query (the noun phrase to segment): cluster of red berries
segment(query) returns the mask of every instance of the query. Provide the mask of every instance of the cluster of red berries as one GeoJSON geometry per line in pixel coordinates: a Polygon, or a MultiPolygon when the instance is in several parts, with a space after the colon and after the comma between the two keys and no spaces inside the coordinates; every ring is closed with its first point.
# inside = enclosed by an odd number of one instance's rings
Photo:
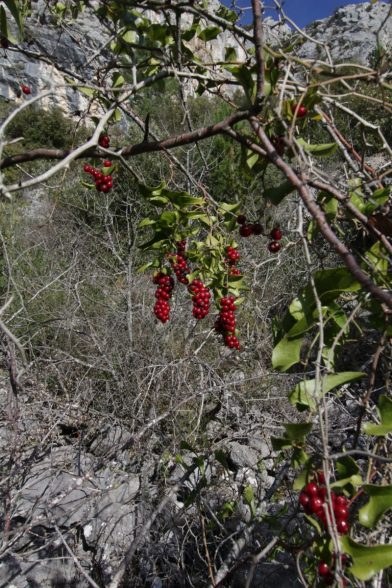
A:
{"type": "Polygon", "coordinates": [[[170,316],[170,308],[169,301],[172,295],[172,291],[174,287],[174,281],[172,277],[159,272],[159,273],[153,276],[153,282],[159,286],[155,292],[156,302],[154,306],[154,313],[158,320],[165,323],[169,320],[170,316]]]}
{"type": "MultiPolygon", "coordinates": [[[[112,189],[113,185],[113,179],[111,175],[106,175],[102,173],[97,169],[87,164],[85,164],[83,168],[84,172],[92,175],[95,181],[95,185],[98,192],[99,191],[107,193],[112,189]]],[[[113,164],[107,160],[103,164],[104,168],[110,168],[113,164]]]]}
{"type": "Polygon", "coordinates": [[[239,351],[240,347],[238,339],[235,335],[235,328],[236,324],[235,313],[236,309],[234,296],[222,297],[220,303],[221,310],[219,316],[215,322],[215,330],[219,333],[223,335],[225,345],[232,349],[235,348],[239,351]]]}
{"type": "MultiPolygon", "coordinates": [[[[326,503],[327,491],[323,474],[320,472],[317,477],[319,483],[313,482],[309,482],[302,490],[299,497],[299,502],[307,514],[316,515],[325,527],[327,527],[327,521],[326,512],[323,505],[326,503]]],[[[331,491],[332,508],[336,522],[336,528],[339,534],[346,534],[349,530],[348,517],[349,519],[348,503],[347,499],[342,495],[338,495],[331,491]]]]}
{"type": "Polygon", "coordinates": [[[238,262],[240,258],[240,254],[237,249],[234,248],[230,246],[227,246],[226,251],[226,257],[225,262],[228,267],[229,265],[229,275],[241,275],[241,271],[236,267],[235,266],[237,262],[238,262]]]}
{"type": "Polygon", "coordinates": [[[281,249],[281,245],[279,241],[282,239],[283,234],[281,230],[277,227],[276,227],[271,230],[270,236],[271,240],[268,245],[268,249],[271,253],[275,253],[279,251],[281,249]]]}
{"type": "Polygon", "coordinates": [[[252,235],[261,235],[263,232],[263,228],[261,224],[257,222],[253,223],[248,222],[244,215],[237,215],[237,223],[240,225],[239,232],[242,237],[248,237],[252,235]]]}
{"type": "Polygon", "coordinates": [[[101,134],[99,138],[99,145],[104,148],[108,149],[110,146],[110,137],[106,134],[101,134]]]}
{"type": "Polygon", "coordinates": [[[291,105],[291,109],[292,113],[296,115],[297,118],[302,118],[306,116],[308,112],[308,110],[305,106],[301,105],[299,105],[296,103],[292,103],[291,105]]]}
{"type": "Polygon", "coordinates": [[[21,91],[26,95],[30,95],[31,94],[31,90],[29,86],[26,86],[27,85],[23,84],[24,83],[20,84],[21,91]]]}
{"type": "Polygon", "coordinates": [[[211,294],[208,288],[203,283],[201,280],[195,279],[189,286],[189,291],[192,295],[193,308],[192,313],[195,318],[199,320],[205,318],[209,314],[211,294]]]}
{"type": "Polygon", "coordinates": [[[177,243],[177,253],[173,254],[170,254],[170,259],[172,266],[174,272],[179,282],[186,285],[190,283],[186,275],[192,272],[187,263],[186,257],[184,254],[186,247],[185,241],[181,241],[177,243]]]}

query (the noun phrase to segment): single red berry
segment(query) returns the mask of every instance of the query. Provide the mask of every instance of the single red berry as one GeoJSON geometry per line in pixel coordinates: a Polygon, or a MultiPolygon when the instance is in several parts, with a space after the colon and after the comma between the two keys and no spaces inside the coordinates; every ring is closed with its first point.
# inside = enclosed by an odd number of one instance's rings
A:
{"type": "MultiPolygon", "coordinates": [[[[277,227],[273,228],[270,234],[271,239],[275,241],[278,241],[282,239],[283,234],[281,230],[277,227]]],[[[325,479],[324,482],[319,482],[321,483],[325,483],[325,479]]]]}
{"type": "Polygon", "coordinates": [[[268,245],[268,249],[271,253],[275,253],[279,251],[281,248],[281,246],[279,242],[277,241],[271,241],[268,245]]]}
{"type": "Polygon", "coordinates": [[[349,516],[349,513],[346,507],[342,506],[337,506],[339,507],[335,507],[334,512],[335,516],[337,520],[347,520],[349,516]]]}
{"type": "MultiPolygon", "coordinates": [[[[318,483],[322,485],[325,484],[325,477],[323,471],[319,470],[316,474],[316,478],[318,483]]],[[[275,236],[272,239],[279,240],[279,238],[275,236]]],[[[280,229],[273,229],[273,231],[279,230],[280,229]]],[[[280,238],[281,240],[282,236],[282,234],[280,238]]],[[[271,234],[272,236],[272,233],[271,234]]]]}
{"type": "Polygon", "coordinates": [[[302,118],[306,116],[308,112],[307,108],[306,107],[302,105],[298,105],[297,103],[293,103],[291,106],[292,113],[296,115],[297,118],[302,118]]]}
{"type": "Polygon", "coordinates": [[[318,495],[318,487],[314,482],[310,482],[304,487],[303,491],[307,493],[308,495],[313,496],[311,495],[315,496],[318,495]]]}
{"type": "Polygon", "coordinates": [[[253,233],[253,229],[252,225],[248,225],[244,224],[240,226],[239,232],[242,237],[248,237],[252,235],[253,233]]]}
{"type": "Polygon", "coordinates": [[[21,89],[24,94],[27,95],[31,94],[31,89],[27,86],[23,84],[21,84],[21,89]]]}
{"type": "Polygon", "coordinates": [[[89,173],[93,170],[92,169],[90,165],[86,164],[85,164],[83,168],[84,172],[89,173]]]}
{"type": "Polygon", "coordinates": [[[304,491],[302,491],[299,496],[299,503],[303,508],[307,508],[309,506],[310,500],[310,495],[308,494],[304,491]]]}
{"type": "Polygon", "coordinates": [[[336,506],[341,506],[346,507],[348,502],[346,498],[343,496],[342,495],[338,495],[337,497],[336,495],[335,502],[336,506]]]}
{"type": "Polygon", "coordinates": [[[317,496],[313,496],[310,501],[310,508],[312,512],[316,514],[322,509],[323,501],[317,496]]]}
{"type": "Polygon", "coordinates": [[[243,214],[237,216],[237,223],[241,225],[245,224],[247,219],[246,218],[243,214]]]}
{"type": "Polygon", "coordinates": [[[319,487],[318,494],[319,498],[320,497],[324,502],[327,496],[327,489],[324,487],[319,487]]]}
{"type": "Polygon", "coordinates": [[[328,575],[330,573],[330,569],[328,565],[325,561],[320,561],[318,565],[318,571],[319,575],[323,577],[328,575]]]}
{"type": "Polygon", "coordinates": [[[339,519],[336,524],[337,530],[339,534],[347,534],[349,530],[349,525],[347,521],[342,519],[339,519]]]}
{"type": "Polygon", "coordinates": [[[108,160],[105,160],[103,163],[103,167],[110,167],[112,166],[112,162],[108,160]]]}
{"type": "Polygon", "coordinates": [[[263,232],[263,228],[261,224],[259,223],[254,223],[250,226],[252,226],[253,234],[257,235],[261,235],[263,232]]]}

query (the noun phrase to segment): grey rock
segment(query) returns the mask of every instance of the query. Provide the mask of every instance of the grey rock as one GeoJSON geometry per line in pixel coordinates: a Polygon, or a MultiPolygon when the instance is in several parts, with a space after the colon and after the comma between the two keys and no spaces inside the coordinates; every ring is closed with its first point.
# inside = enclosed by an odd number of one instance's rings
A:
{"type": "MultiPolygon", "coordinates": [[[[357,62],[363,64],[368,64],[370,55],[377,45],[377,34],[380,30],[379,37],[382,45],[387,49],[391,47],[392,33],[392,18],[386,19],[390,6],[385,2],[378,2],[371,6],[368,2],[360,4],[350,4],[338,9],[331,17],[316,21],[306,28],[306,32],[316,40],[327,44],[333,61],[338,63],[347,62],[357,62]],[[379,29],[384,22],[383,29],[379,29]]],[[[325,51],[321,46],[310,41],[306,41],[299,51],[301,57],[309,59],[318,59],[326,61],[327,55],[325,51]]]]}

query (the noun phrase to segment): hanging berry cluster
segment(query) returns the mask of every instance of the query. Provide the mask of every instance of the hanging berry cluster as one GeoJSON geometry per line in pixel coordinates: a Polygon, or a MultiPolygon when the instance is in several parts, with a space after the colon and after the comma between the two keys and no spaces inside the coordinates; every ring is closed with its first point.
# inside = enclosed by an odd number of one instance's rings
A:
{"type": "Polygon", "coordinates": [[[185,255],[186,245],[186,241],[180,241],[176,243],[177,247],[177,252],[169,255],[170,261],[172,265],[172,268],[179,282],[185,285],[189,284],[189,281],[186,276],[187,274],[192,273],[187,263],[187,260],[185,255]]]}
{"type": "Polygon", "coordinates": [[[159,272],[159,273],[153,276],[153,282],[158,285],[158,287],[155,292],[156,302],[154,306],[154,313],[157,319],[164,323],[168,322],[170,315],[170,306],[169,301],[172,296],[172,291],[174,287],[174,281],[172,277],[159,272]]]}
{"type": "MultiPolygon", "coordinates": [[[[327,528],[327,519],[324,507],[326,503],[327,491],[323,474],[319,473],[317,477],[319,484],[315,482],[309,482],[302,490],[299,497],[299,502],[307,514],[314,515],[319,519],[325,528],[327,528]]],[[[347,499],[342,495],[338,495],[331,490],[332,507],[336,523],[336,528],[339,534],[346,534],[349,530],[348,517],[349,519],[348,503],[347,499]]]]}
{"type": "MultiPolygon", "coordinates": [[[[106,175],[102,173],[97,169],[87,164],[85,164],[83,169],[85,173],[88,173],[92,175],[95,181],[95,185],[97,190],[98,191],[106,193],[112,189],[113,185],[113,179],[111,175],[106,175]]],[[[107,160],[104,163],[104,168],[108,168],[112,166],[112,163],[107,160]]]]}
{"type": "Polygon", "coordinates": [[[226,249],[226,257],[225,262],[229,269],[229,275],[236,276],[241,275],[241,271],[236,267],[235,266],[239,260],[240,259],[240,255],[238,251],[234,248],[230,246],[229,245],[226,249]]]}
{"type": "Polygon", "coordinates": [[[195,279],[189,286],[188,290],[192,295],[193,308],[192,313],[195,318],[199,320],[205,318],[209,314],[211,293],[201,280],[195,279]]]}
{"type": "Polygon", "coordinates": [[[238,339],[235,335],[236,320],[235,315],[236,308],[235,303],[235,296],[221,297],[220,304],[221,309],[219,316],[215,322],[215,329],[218,333],[223,335],[225,345],[232,349],[235,348],[239,351],[240,347],[238,339]]]}

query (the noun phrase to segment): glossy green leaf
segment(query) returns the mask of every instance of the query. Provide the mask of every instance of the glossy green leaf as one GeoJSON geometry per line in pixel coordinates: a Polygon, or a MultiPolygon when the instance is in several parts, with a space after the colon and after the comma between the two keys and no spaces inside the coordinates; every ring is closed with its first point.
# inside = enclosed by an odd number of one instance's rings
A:
{"type": "Polygon", "coordinates": [[[368,581],[378,572],[392,565],[392,545],[365,546],[355,542],[348,536],[341,536],[339,539],[342,551],[351,556],[353,563],[350,568],[350,572],[361,581],[368,581]]]}
{"type": "Polygon", "coordinates": [[[373,212],[380,206],[384,204],[389,200],[391,193],[391,186],[386,187],[377,189],[368,200],[365,205],[363,211],[368,217],[373,212]]]}
{"type": "Polygon", "coordinates": [[[272,365],[274,369],[281,371],[285,371],[300,361],[300,355],[303,339],[302,337],[291,339],[287,337],[283,337],[273,349],[272,358],[272,365]]]}
{"type": "Polygon", "coordinates": [[[267,188],[264,192],[264,197],[272,203],[272,204],[277,205],[281,203],[286,196],[293,192],[295,188],[291,182],[287,181],[275,187],[267,188]]]}
{"type": "Polygon", "coordinates": [[[317,385],[316,380],[312,379],[312,380],[303,381],[297,384],[289,396],[290,402],[300,410],[315,409],[317,405],[317,402],[323,395],[336,387],[364,376],[364,372],[342,372],[337,374],[330,374],[323,378],[322,383],[322,390],[320,389],[316,394],[317,385]]]}
{"type": "Polygon", "coordinates": [[[150,226],[156,224],[157,221],[153,219],[149,218],[144,218],[139,224],[139,228],[145,227],[146,226],[150,226]]]}
{"type": "Polygon", "coordinates": [[[381,424],[375,424],[368,422],[363,425],[363,432],[369,435],[382,436],[386,435],[392,432],[392,400],[387,397],[388,396],[383,395],[379,398],[377,406],[377,410],[380,416],[381,424]]]}
{"type": "Polygon", "coordinates": [[[392,486],[390,485],[383,486],[373,485],[364,485],[363,488],[364,492],[370,496],[370,498],[366,505],[359,510],[359,522],[364,526],[368,528],[375,526],[385,513],[392,508],[392,486]]]}
{"type": "Polygon", "coordinates": [[[337,143],[315,144],[310,144],[305,141],[300,137],[297,141],[300,146],[306,151],[312,154],[317,157],[324,157],[332,155],[336,151],[337,147],[337,143]]]}

